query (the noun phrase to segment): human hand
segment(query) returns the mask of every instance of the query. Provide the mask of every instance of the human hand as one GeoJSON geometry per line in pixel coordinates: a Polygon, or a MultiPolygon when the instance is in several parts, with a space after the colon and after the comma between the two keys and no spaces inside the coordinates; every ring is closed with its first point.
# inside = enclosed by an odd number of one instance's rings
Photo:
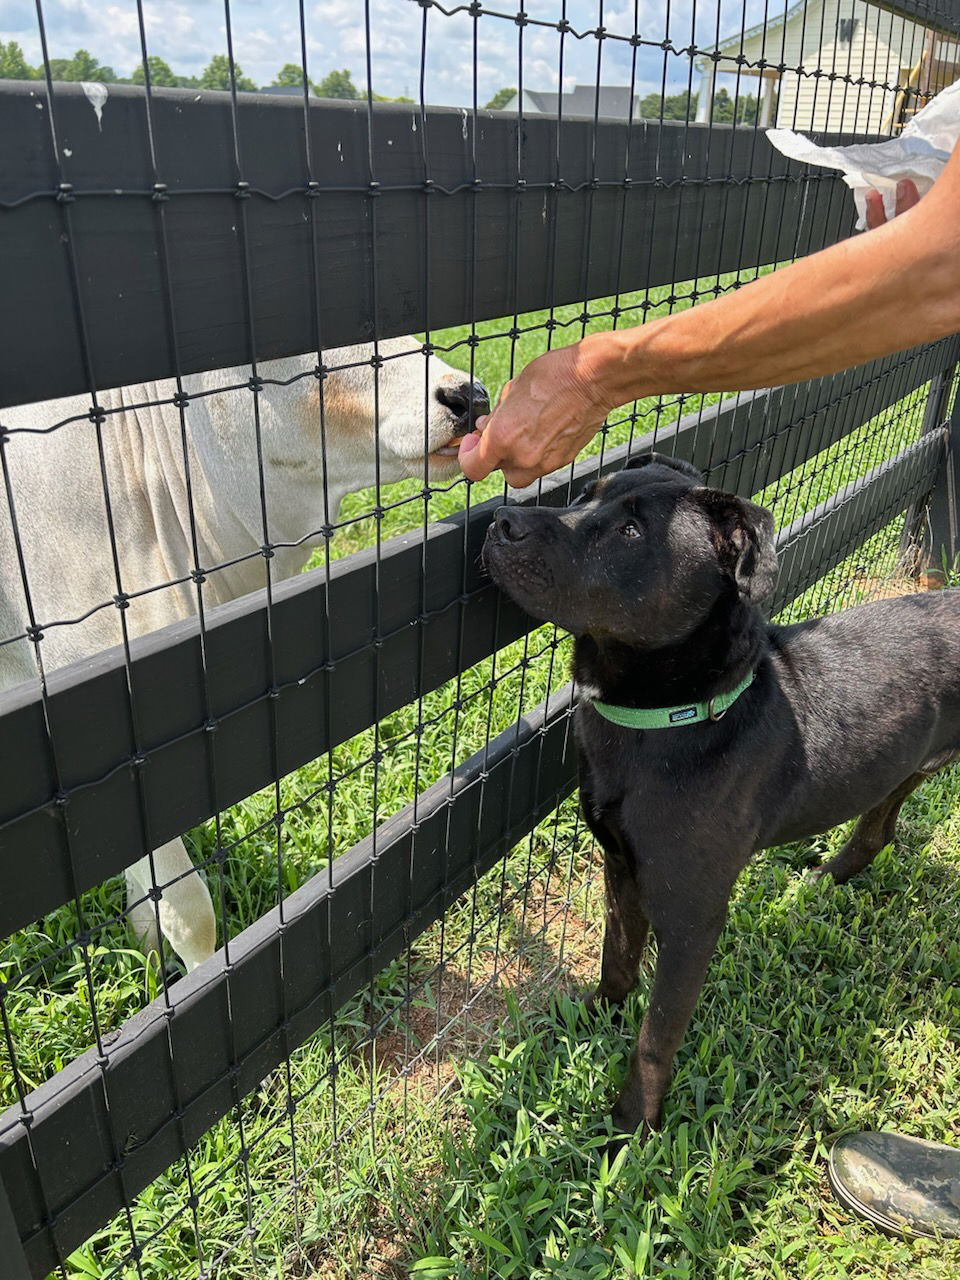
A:
{"type": "MultiPolygon", "coordinates": [[[[920,198],[915,182],[911,179],[903,179],[897,183],[896,193],[895,216],[899,215],[917,204],[920,198]]],[[[876,190],[870,190],[866,197],[866,216],[867,228],[872,230],[882,225],[887,221],[881,193],[876,190]]]]}
{"type": "Polygon", "coordinates": [[[519,488],[572,461],[597,431],[614,405],[607,403],[594,356],[596,339],[589,337],[573,345],[552,350],[531,361],[514,379],[507,383],[492,414],[477,419],[476,430],[465,436],[460,446],[459,461],[464,474],[471,480],[481,480],[500,466],[508,485],[519,488]]]}

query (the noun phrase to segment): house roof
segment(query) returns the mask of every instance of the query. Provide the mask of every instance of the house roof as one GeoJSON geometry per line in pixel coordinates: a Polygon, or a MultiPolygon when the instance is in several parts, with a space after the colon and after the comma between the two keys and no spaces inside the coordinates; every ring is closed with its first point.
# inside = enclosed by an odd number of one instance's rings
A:
{"type": "Polygon", "coordinates": [[[955,39],[960,32],[960,11],[954,0],[870,0],[877,7],[891,12],[918,25],[955,39]]]}
{"type": "Polygon", "coordinates": [[[544,92],[524,89],[524,97],[530,100],[538,110],[546,114],[556,114],[558,107],[558,93],[544,92]]]}
{"type": "Polygon", "coordinates": [[[737,32],[720,40],[714,48],[718,51],[723,51],[738,47],[743,42],[766,31],[771,32],[786,24],[795,15],[809,7],[806,0],[797,0],[794,4],[788,9],[759,22],[751,27],[737,32]]]}
{"type": "MultiPolygon", "coordinates": [[[[573,90],[562,94],[524,89],[524,96],[540,113],[556,115],[561,111],[564,116],[595,116],[628,119],[631,113],[631,91],[629,86],[591,85],[576,85],[573,90]]],[[[516,109],[512,102],[506,109],[516,109]]]]}
{"type": "MultiPolygon", "coordinates": [[[[960,16],[954,3],[951,9],[951,0],[864,0],[865,5],[869,3],[875,8],[884,9],[918,25],[955,37],[960,29],[960,16]]],[[[791,7],[748,28],[721,39],[714,48],[721,52],[737,48],[745,41],[766,31],[772,33],[810,5],[807,0],[798,0],[791,7]]]]}

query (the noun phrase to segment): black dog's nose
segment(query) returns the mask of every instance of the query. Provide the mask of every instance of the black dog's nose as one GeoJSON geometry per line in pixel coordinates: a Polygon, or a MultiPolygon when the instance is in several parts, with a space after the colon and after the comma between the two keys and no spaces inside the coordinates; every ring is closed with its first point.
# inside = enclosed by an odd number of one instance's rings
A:
{"type": "Polygon", "coordinates": [[[496,511],[494,521],[495,527],[502,538],[507,541],[518,542],[527,536],[528,530],[523,527],[523,513],[516,508],[502,507],[496,511]]]}
{"type": "Polygon", "coordinates": [[[437,400],[456,415],[455,436],[467,435],[473,428],[476,418],[489,413],[490,407],[488,392],[482,382],[464,377],[459,379],[449,375],[437,387],[435,394],[437,400]]]}

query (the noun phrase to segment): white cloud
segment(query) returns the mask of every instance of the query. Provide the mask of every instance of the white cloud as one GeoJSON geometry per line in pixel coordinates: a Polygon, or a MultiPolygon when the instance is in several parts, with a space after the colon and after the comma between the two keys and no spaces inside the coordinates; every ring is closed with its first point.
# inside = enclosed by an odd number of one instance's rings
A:
{"type": "MultiPolygon", "coordinates": [[[[506,18],[487,13],[476,21],[466,11],[447,16],[434,6],[425,10],[414,0],[370,0],[373,88],[386,96],[419,95],[423,22],[426,13],[426,99],[431,102],[470,106],[473,89],[474,34],[478,40],[477,91],[481,106],[500,88],[517,85],[521,30],[512,19],[513,5],[503,5],[506,18]]],[[[141,57],[135,0],[113,0],[106,5],[90,0],[45,0],[44,11],[51,57],[69,56],[81,46],[122,75],[129,75],[141,57]]],[[[222,6],[214,0],[144,0],[148,50],[185,74],[197,74],[214,54],[227,51],[222,6]]],[[[245,73],[258,83],[270,83],[283,63],[301,61],[298,0],[231,0],[235,57],[245,73]]],[[[763,0],[638,0],[639,33],[645,41],[659,42],[668,34],[679,49],[689,44],[693,14],[699,43],[710,44],[718,24],[723,35],[763,18],[763,0]]],[[[366,81],[367,40],[361,0],[318,0],[306,6],[309,75],[317,81],[334,68],[349,67],[358,86],[366,81]]],[[[686,83],[690,60],[646,46],[635,53],[626,41],[610,38],[602,41],[601,80],[609,84],[628,84],[635,60],[638,84],[658,85],[665,65],[673,89],[686,83]]],[[[534,89],[557,89],[562,38],[555,28],[530,23],[522,31],[524,85],[534,89]]],[[[33,0],[2,0],[0,40],[17,39],[32,62],[41,60],[33,0]]],[[[563,40],[563,85],[596,82],[597,36],[588,33],[580,40],[569,34],[563,40]]],[[[607,34],[628,37],[636,30],[634,0],[607,0],[602,17],[607,34]]],[[[600,11],[598,0],[567,0],[566,15],[576,33],[595,32],[600,11]]],[[[562,0],[526,0],[525,9],[530,18],[555,25],[563,14],[562,0]]]]}

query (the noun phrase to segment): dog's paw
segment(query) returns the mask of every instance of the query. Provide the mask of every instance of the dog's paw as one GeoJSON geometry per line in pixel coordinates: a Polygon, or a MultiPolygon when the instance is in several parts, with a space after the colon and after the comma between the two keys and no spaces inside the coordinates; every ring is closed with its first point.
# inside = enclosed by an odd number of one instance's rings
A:
{"type": "Polygon", "coordinates": [[[580,995],[579,1000],[587,1016],[591,1017],[603,1011],[615,1013],[621,1009],[624,1003],[623,999],[612,996],[603,991],[602,987],[598,986],[583,991],[580,995]]]}
{"type": "Polygon", "coordinates": [[[601,1006],[605,1005],[606,1003],[598,988],[594,988],[584,989],[579,995],[579,1003],[587,1017],[592,1018],[601,1006]]]}

